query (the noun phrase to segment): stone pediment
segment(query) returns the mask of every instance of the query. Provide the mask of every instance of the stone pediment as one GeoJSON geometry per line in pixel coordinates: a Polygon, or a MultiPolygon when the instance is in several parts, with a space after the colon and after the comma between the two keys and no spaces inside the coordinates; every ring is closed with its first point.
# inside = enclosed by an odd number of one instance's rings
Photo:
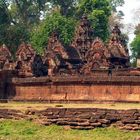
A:
{"type": "Polygon", "coordinates": [[[3,44],[0,48],[0,61],[6,61],[7,59],[10,60],[12,56],[11,53],[5,44],[3,44]]]}
{"type": "Polygon", "coordinates": [[[68,58],[68,54],[67,54],[66,50],[62,44],[59,40],[58,35],[56,32],[53,32],[50,38],[49,38],[47,47],[46,47],[44,55],[50,53],[48,52],[53,52],[54,54],[58,54],[62,56],[63,59],[67,59],[68,58]]]}
{"type": "Polygon", "coordinates": [[[16,57],[18,60],[22,60],[23,61],[29,59],[27,58],[32,58],[36,53],[32,46],[29,44],[22,43],[19,47],[16,53],[16,57]]]}

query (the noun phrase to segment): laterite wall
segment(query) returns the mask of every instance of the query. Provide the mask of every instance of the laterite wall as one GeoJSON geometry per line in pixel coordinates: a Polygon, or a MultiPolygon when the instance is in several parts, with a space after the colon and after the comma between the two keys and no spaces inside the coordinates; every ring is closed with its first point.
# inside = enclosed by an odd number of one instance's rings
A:
{"type": "Polygon", "coordinates": [[[50,77],[34,78],[13,78],[12,81],[12,85],[14,93],[12,97],[12,95],[9,97],[15,100],[28,100],[33,101],[38,100],[42,100],[50,102],[80,102],[107,101],[115,101],[136,102],[140,102],[140,77],[138,76],[115,76],[111,77],[105,76],[87,76],[81,77],[83,76],[71,77],[56,77],[48,78],[50,77]]]}

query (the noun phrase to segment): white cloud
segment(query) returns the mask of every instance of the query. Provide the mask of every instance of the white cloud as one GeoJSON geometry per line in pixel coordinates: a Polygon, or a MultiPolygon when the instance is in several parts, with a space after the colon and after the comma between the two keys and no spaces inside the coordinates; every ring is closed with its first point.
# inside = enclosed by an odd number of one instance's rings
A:
{"type": "MultiPolygon", "coordinates": [[[[124,17],[123,23],[126,24],[131,24],[136,25],[138,20],[135,20],[134,17],[136,9],[138,9],[139,8],[140,10],[140,0],[125,0],[125,2],[124,6],[119,8],[119,10],[122,10],[123,11],[125,16],[124,17]]],[[[133,40],[134,36],[134,35],[132,32],[130,35],[129,33],[130,42],[133,40]]],[[[140,19],[139,20],[140,22],[140,19]]]]}
{"type": "Polygon", "coordinates": [[[122,9],[125,15],[124,20],[125,23],[134,23],[135,22],[133,16],[134,18],[134,13],[136,9],[140,8],[140,0],[125,0],[125,4],[122,9]]]}

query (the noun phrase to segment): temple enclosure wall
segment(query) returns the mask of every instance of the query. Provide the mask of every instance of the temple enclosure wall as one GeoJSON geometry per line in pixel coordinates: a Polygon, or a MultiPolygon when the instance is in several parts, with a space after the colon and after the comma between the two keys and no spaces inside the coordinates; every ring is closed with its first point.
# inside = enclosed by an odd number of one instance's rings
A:
{"type": "Polygon", "coordinates": [[[72,102],[75,103],[105,102],[140,102],[140,76],[119,76],[113,75],[112,77],[105,74],[104,75],[76,76],[66,76],[44,77],[40,77],[36,78],[34,77],[24,78],[20,78],[15,75],[17,75],[15,71],[0,71],[0,98],[1,100],[6,99],[6,100],[27,101],[40,101],[53,102],[57,102],[62,103],[60,102],[68,103],[72,102]]]}
{"type": "Polygon", "coordinates": [[[37,101],[58,102],[67,102],[65,103],[74,102],[79,102],[83,103],[92,102],[98,101],[97,102],[109,101],[116,102],[140,102],[140,77],[138,76],[111,76],[113,77],[107,76],[72,76],[68,77],[66,76],[56,77],[48,78],[50,77],[29,78],[13,78],[11,84],[10,82],[12,88],[8,94],[10,98],[8,99],[16,100],[33,101],[37,101]]]}

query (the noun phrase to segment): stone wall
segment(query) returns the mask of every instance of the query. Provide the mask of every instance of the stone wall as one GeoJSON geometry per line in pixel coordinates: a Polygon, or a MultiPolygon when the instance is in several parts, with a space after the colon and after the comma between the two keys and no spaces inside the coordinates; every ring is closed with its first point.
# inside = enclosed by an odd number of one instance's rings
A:
{"type": "Polygon", "coordinates": [[[61,77],[56,77],[48,78],[50,77],[30,78],[13,78],[12,81],[13,91],[16,93],[9,97],[11,97],[11,99],[18,100],[24,100],[33,101],[38,100],[52,102],[87,102],[102,101],[131,102],[140,102],[140,76],[114,76],[110,77],[106,76],[74,76],[68,77],[65,76],[61,77]]]}
{"type": "Polygon", "coordinates": [[[40,123],[44,124],[45,125],[49,125],[54,124],[59,125],[70,126],[70,128],[77,129],[93,129],[99,127],[108,127],[112,125],[113,125],[121,129],[132,130],[140,130],[140,110],[116,110],[106,109],[88,108],[48,108],[48,109],[41,111],[28,111],[27,115],[28,114],[34,114],[39,117],[40,123]]]}

